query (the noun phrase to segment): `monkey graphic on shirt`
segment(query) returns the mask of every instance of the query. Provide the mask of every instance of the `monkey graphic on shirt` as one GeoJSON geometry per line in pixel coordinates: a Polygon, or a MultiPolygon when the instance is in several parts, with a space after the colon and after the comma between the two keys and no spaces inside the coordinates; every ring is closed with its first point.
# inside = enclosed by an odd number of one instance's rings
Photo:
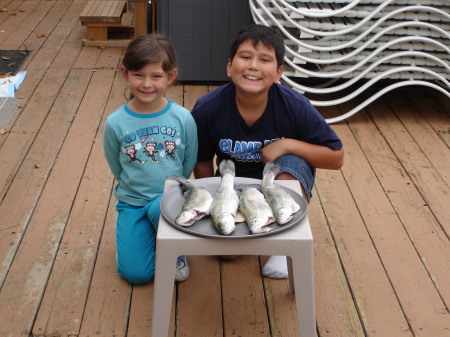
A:
{"type": "Polygon", "coordinates": [[[166,153],[166,161],[170,160],[168,158],[169,156],[173,158],[173,159],[177,159],[175,155],[176,146],[176,142],[174,141],[165,141],[166,153]]]}
{"type": "Polygon", "coordinates": [[[156,157],[156,154],[160,152],[162,150],[156,147],[159,145],[155,142],[147,142],[144,147],[144,150],[143,150],[146,155],[151,158],[151,162],[153,163],[157,163],[159,162],[156,157]]]}
{"type": "Polygon", "coordinates": [[[130,144],[132,145],[125,146],[125,153],[129,158],[130,160],[129,163],[130,166],[133,161],[139,161],[142,165],[145,162],[136,157],[137,150],[134,144],[130,144]]]}

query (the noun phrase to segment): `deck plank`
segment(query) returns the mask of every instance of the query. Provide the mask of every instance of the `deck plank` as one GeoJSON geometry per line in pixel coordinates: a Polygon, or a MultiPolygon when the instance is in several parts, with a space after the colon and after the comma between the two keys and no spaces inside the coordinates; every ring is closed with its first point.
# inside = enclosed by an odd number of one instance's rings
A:
{"type": "Polygon", "coordinates": [[[233,260],[222,260],[221,264],[222,280],[222,294],[224,325],[224,335],[251,336],[268,336],[270,332],[268,319],[265,310],[265,302],[263,285],[260,275],[260,268],[257,256],[242,256],[233,260]]]}
{"type": "Polygon", "coordinates": [[[406,171],[425,200],[427,205],[431,210],[445,231],[446,235],[450,237],[450,212],[448,212],[448,205],[450,205],[450,190],[444,179],[440,175],[430,162],[425,154],[398,119],[390,110],[382,100],[379,100],[370,105],[367,109],[372,119],[392,149],[406,171]]]}
{"type": "MultiPolygon", "coordinates": [[[[354,151],[351,158],[351,163],[342,169],[345,178],[348,184],[370,234],[371,239],[379,256],[402,308],[409,321],[415,336],[430,336],[443,334],[446,321],[442,316],[443,304],[420,259],[402,224],[385,193],[383,187],[379,184],[375,175],[362,154],[354,151]],[[417,304],[411,307],[411,302],[417,304]],[[414,317],[413,322],[408,319],[414,317]],[[371,192],[367,193],[369,187],[371,192]],[[398,261],[403,261],[399,265],[398,261]]],[[[345,136],[344,141],[349,144],[350,138],[345,136]]]]}
{"type": "MultiPolygon", "coordinates": [[[[110,197],[113,180],[107,164],[103,157],[103,146],[94,146],[88,163],[83,174],[83,181],[80,185],[74,203],[70,212],[71,216],[65,228],[61,246],[58,250],[56,259],[53,266],[55,270],[49,279],[36,321],[33,329],[50,335],[56,331],[61,334],[78,334],[90,283],[91,275],[98,249],[99,241],[104,222],[107,202],[110,197]]],[[[99,119],[106,103],[105,99],[94,99],[100,97],[108,97],[115,73],[115,69],[102,69],[94,73],[87,89],[83,101],[80,105],[76,121],[69,132],[73,140],[66,140],[64,151],[68,151],[76,155],[76,148],[81,145],[80,138],[84,138],[83,142],[99,145],[103,142],[101,134],[93,138],[97,130],[99,121],[91,115],[97,115],[99,119]]],[[[52,176],[56,181],[59,177],[52,176]]]]}
{"type": "MultiPolygon", "coordinates": [[[[49,37],[45,44],[48,48],[41,48],[28,67],[28,73],[26,79],[17,92],[17,97],[24,97],[23,102],[25,107],[21,110],[16,122],[4,136],[5,138],[0,149],[0,164],[2,168],[0,172],[0,200],[3,198],[35,137],[39,131],[61,88],[81,48],[77,35],[70,35],[73,29],[82,29],[74,26],[74,22],[67,20],[62,20],[58,26],[58,35],[49,37]],[[8,148],[14,148],[16,152],[10,152],[8,148]]],[[[71,6],[66,14],[70,17],[80,9],[76,6],[71,6]]]]}
{"type": "MultiPolygon", "coordinates": [[[[79,11],[79,3],[69,6],[63,1],[57,1],[50,9],[47,14],[39,23],[36,27],[29,32],[29,36],[24,41],[20,41],[15,49],[27,49],[32,51],[25,61],[23,66],[28,68],[30,64],[37,55],[40,60],[38,64],[45,69],[49,67],[49,61],[48,57],[51,55],[56,55],[62,44],[61,44],[67,37],[67,35],[71,32],[66,29],[73,26],[64,22],[61,18],[67,20],[73,13],[79,11]],[[45,45],[46,52],[40,50],[45,45]]],[[[34,69],[37,69],[36,64],[34,69]]],[[[31,75],[29,72],[27,76],[31,75]]]]}
{"type": "MultiPolygon", "coordinates": [[[[94,146],[84,173],[85,184],[81,184],[62,240],[65,244],[59,249],[54,267],[56,271],[51,276],[33,329],[36,334],[45,332],[50,335],[55,331],[62,333],[78,333],[82,320],[94,262],[97,254],[99,238],[103,229],[104,215],[111,192],[113,178],[103,157],[102,140],[102,132],[100,131],[92,142],[94,146]]],[[[86,137],[90,141],[85,127],[92,123],[93,130],[103,129],[103,123],[99,126],[99,120],[105,110],[103,120],[108,115],[112,104],[117,104],[117,99],[108,99],[110,91],[114,93],[123,85],[116,71],[121,52],[111,49],[102,53],[98,59],[96,67],[100,69],[94,72],[87,70],[93,75],[83,100],[80,105],[77,121],[79,127],[78,136],[73,137],[73,147],[78,147],[79,137],[86,137]],[[95,120],[92,116],[99,116],[95,120]]],[[[118,97],[116,93],[111,97],[118,97]]]]}
{"type": "Polygon", "coordinates": [[[118,275],[116,264],[115,226],[116,212],[115,207],[116,201],[113,195],[111,199],[100,244],[85,309],[83,314],[79,336],[108,336],[123,337],[127,336],[129,312],[131,303],[132,287],[129,283],[118,275]]]}
{"type": "MultiPolygon", "coordinates": [[[[325,170],[319,170],[316,184],[318,193],[320,199],[336,243],[339,254],[348,278],[350,287],[365,331],[374,334],[386,336],[411,336],[407,322],[404,317],[403,310],[399,304],[382,261],[380,261],[378,247],[374,244],[368,221],[372,220],[377,221],[382,216],[383,220],[389,214],[390,208],[383,193],[375,193],[372,197],[372,191],[382,189],[367,163],[346,123],[340,123],[332,126],[343,142],[346,149],[346,163],[340,172],[325,170]],[[369,217],[366,212],[376,212],[369,217]],[[380,307],[385,307],[384,311],[380,313],[380,307]],[[366,194],[369,185],[371,193],[366,194]]],[[[348,125],[354,122],[351,118],[348,125]]]]}
{"type": "Polygon", "coordinates": [[[436,220],[420,193],[394,154],[390,149],[388,144],[377,130],[375,125],[369,122],[367,114],[360,114],[352,119],[358,123],[351,123],[350,127],[384,189],[386,194],[391,202],[416,250],[432,278],[433,282],[448,305],[450,286],[447,281],[450,277],[450,271],[447,267],[449,263],[449,256],[441,253],[450,250],[450,244],[443,229],[436,220]]]}
{"type": "MultiPolygon", "coordinates": [[[[280,280],[265,278],[263,278],[263,283],[267,310],[270,328],[270,336],[300,336],[295,297],[295,293],[290,291],[288,280],[284,279],[280,280]]],[[[261,265],[266,262],[268,257],[260,257],[261,265]]]]}
{"type": "Polygon", "coordinates": [[[14,36],[15,32],[20,29],[21,26],[25,26],[27,21],[30,20],[30,13],[32,13],[34,8],[38,7],[41,1],[26,0],[16,7],[14,4],[11,4],[14,9],[4,14],[6,17],[2,24],[2,30],[5,31],[5,34],[0,34],[0,45],[3,46],[3,44],[7,38],[14,36]]]}
{"type": "MultiPolygon", "coordinates": [[[[340,258],[343,264],[359,315],[365,331],[368,331],[370,335],[393,336],[412,336],[405,318],[390,283],[389,278],[384,269],[357,207],[341,173],[323,170],[318,172],[316,184],[319,196],[331,228],[340,258]]],[[[347,152],[347,162],[353,162],[349,157],[347,152]]]]}
{"type": "MultiPolygon", "coordinates": [[[[423,116],[419,112],[415,105],[406,98],[408,97],[401,97],[390,95],[385,97],[384,101],[388,103],[392,110],[401,122],[405,129],[420,148],[436,171],[442,178],[445,182],[447,186],[450,186],[450,157],[444,154],[449,153],[449,145],[445,143],[423,116]]],[[[450,126],[450,117],[447,121],[450,126]]]]}
{"type": "MultiPolygon", "coordinates": [[[[72,204],[73,194],[77,190],[81,172],[75,170],[79,167],[75,150],[63,157],[59,157],[58,162],[52,166],[52,176],[46,184],[35,210],[26,217],[29,222],[11,268],[4,283],[0,298],[0,302],[9,304],[0,308],[0,316],[10,323],[8,328],[14,331],[13,335],[20,336],[30,331],[53,264],[55,252],[59,245],[72,204]]],[[[47,133],[40,133],[41,143],[38,138],[34,144],[40,147],[33,152],[42,161],[55,153],[55,149],[60,148],[63,140],[66,136],[73,114],[55,108],[45,122],[47,133]]],[[[87,85],[90,75],[88,70],[83,71],[73,70],[70,74],[65,90],[59,96],[61,100],[60,105],[72,103],[73,109],[77,108],[78,104],[68,99],[67,95],[75,91],[77,87],[82,88],[83,82],[87,85]]],[[[28,172],[24,172],[24,176],[35,175],[39,180],[40,166],[33,166],[34,159],[30,157],[28,172]]],[[[21,187],[18,191],[26,192],[28,187],[21,187]]],[[[81,95],[74,96],[69,98],[82,99],[81,95]]],[[[6,334],[5,330],[0,330],[0,334],[6,334]]]]}
{"type": "MultiPolygon", "coordinates": [[[[9,36],[1,42],[2,49],[19,49],[19,47],[24,41],[28,39],[30,35],[35,34],[35,27],[39,25],[52,10],[52,7],[55,5],[56,1],[34,1],[33,4],[38,5],[25,12],[19,12],[18,15],[22,16],[26,15],[20,25],[17,25],[17,28],[13,30],[9,36]]],[[[58,15],[55,17],[59,17],[62,15],[58,15]]],[[[34,50],[29,47],[28,48],[30,50],[34,50]]]]}
{"type": "Polygon", "coordinates": [[[22,4],[25,0],[0,0],[0,8],[5,9],[5,10],[0,16],[0,23],[4,22],[7,18],[8,19],[11,14],[15,13],[15,12],[22,4]]]}
{"type": "MultiPolygon", "coordinates": [[[[24,233],[28,225],[29,219],[33,213],[37,200],[42,192],[49,173],[54,165],[54,161],[65,137],[71,121],[76,112],[78,102],[82,99],[81,92],[76,95],[72,94],[78,86],[83,89],[83,85],[87,86],[89,72],[71,71],[70,77],[74,80],[69,80],[57,99],[58,109],[53,108],[44,124],[44,130],[35,138],[32,146],[29,150],[25,160],[21,163],[17,174],[11,186],[10,193],[8,193],[0,206],[0,215],[2,219],[1,229],[4,233],[8,232],[8,236],[0,235],[0,251],[2,258],[0,273],[0,285],[4,281],[12,260],[24,233]],[[16,200],[21,200],[20,205],[16,200]]],[[[8,150],[2,146],[1,150],[8,150]]]]}
{"type": "Polygon", "coordinates": [[[188,279],[178,285],[177,299],[177,328],[187,336],[223,336],[222,306],[221,301],[221,284],[219,258],[212,256],[188,256],[187,259],[190,270],[190,275],[188,279]]]}
{"type": "Polygon", "coordinates": [[[444,95],[440,93],[432,96],[430,92],[425,92],[422,90],[416,89],[406,92],[404,92],[404,96],[411,102],[422,117],[429,123],[440,138],[450,147],[450,104],[444,105],[445,99],[444,95]]]}
{"type": "Polygon", "coordinates": [[[352,337],[350,336],[360,337],[364,336],[364,332],[362,324],[359,317],[357,308],[353,300],[351,290],[349,289],[348,280],[340,260],[340,257],[336,249],[332,230],[334,226],[332,218],[328,220],[324,212],[315,188],[308,209],[308,214],[312,229],[314,241],[315,288],[316,310],[318,330],[320,336],[338,337],[345,336],[352,337]]]}

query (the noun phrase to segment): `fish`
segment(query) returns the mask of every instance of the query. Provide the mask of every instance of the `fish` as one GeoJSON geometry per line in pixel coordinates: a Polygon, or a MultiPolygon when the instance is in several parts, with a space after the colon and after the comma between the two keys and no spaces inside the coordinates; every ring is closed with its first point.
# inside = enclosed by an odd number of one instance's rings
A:
{"type": "Polygon", "coordinates": [[[234,188],[235,166],[232,160],[222,160],[219,166],[219,168],[221,179],[218,190],[214,196],[210,212],[210,216],[213,224],[220,234],[229,235],[235,230],[235,218],[238,211],[239,201],[239,197],[237,192],[234,188]]]}
{"type": "Polygon", "coordinates": [[[173,180],[179,183],[185,196],[185,200],[182,206],[182,210],[175,219],[175,223],[180,226],[190,226],[197,221],[210,214],[210,211],[213,200],[211,193],[202,187],[197,187],[193,184],[183,177],[177,176],[168,176],[167,179],[173,180]]]}
{"type": "Polygon", "coordinates": [[[264,196],[256,187],[244,186],[239,197],[239,210],[244,217],[251,234],[260,233],[266,233],[270,231],[270,227],[267,226],[275,221],[275,217],[271,208],[264,196]]]}
{"type": "Polygon", "coordinates": [[[279,172],[281,165],[270,162],[265,165],[263,172],[263,177],[260,189],[262,193],[271,207],[276,219],[276,221],[280,226],[290,221],[295,213],[301,208],[290,195],[283,189],[273,183],[276,176],[279,172]]]}

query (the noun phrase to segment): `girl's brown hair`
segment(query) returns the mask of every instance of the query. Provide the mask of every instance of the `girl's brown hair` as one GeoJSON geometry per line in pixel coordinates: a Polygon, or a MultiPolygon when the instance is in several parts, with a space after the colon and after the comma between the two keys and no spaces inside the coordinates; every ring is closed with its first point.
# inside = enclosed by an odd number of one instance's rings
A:
{"type": "Polygon", "coordinates": [[[127,70],[139,70],[149,63],[162,62],[162,67],[165,72],[168,73],[172,71],[177,67],[175,50],[170,40],[165,36],[158,34],[149,34],[140,36],[131,41],[126,50],[122,63],[127,70]]]}

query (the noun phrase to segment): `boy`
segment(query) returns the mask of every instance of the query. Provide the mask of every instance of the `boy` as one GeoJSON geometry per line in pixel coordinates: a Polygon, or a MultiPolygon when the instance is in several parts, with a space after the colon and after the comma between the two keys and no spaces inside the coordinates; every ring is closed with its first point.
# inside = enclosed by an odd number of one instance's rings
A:
{"type": "MultiPolygon", "coordinates": [[[[214,177],[213,164],[213,156],[217,156],[217,165],[224,159],[232,159],[235,164],[237,177],[245,177],[261,179],[264,165],[268,162],[280,163],[281,169],[276,179],[290,180],[294,179],[300,182],[304,198],[309,201],[315,177],[315,168],[330,169],[341,169],[344,154],[341,141],[317,111],[305,97],[292,89],[279,84],[283,69],[284,49],[284,40],[273,28],[255,24],[242,28],[236,35],[231,45],[229,59],[227,65],[227,74],[231,81],[199,99],[193,109],[192,114],[197,124],[199,145],[198,158],[194,171],[195,178],[214,177]]],[[[272,278],[287,278],[287,265],[285,256],[272,256],[263,268],[263,275],[272,278]]]]}

